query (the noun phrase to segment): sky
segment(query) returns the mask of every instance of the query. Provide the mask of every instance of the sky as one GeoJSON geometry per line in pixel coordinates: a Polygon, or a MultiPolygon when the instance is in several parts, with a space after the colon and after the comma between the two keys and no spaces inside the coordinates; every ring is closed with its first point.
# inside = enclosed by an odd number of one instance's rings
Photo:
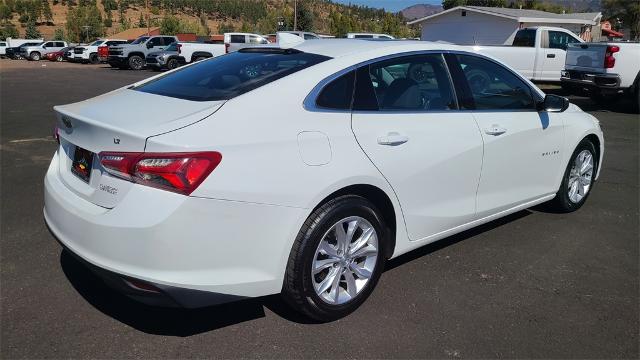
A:
{"type": "Polygon", "coordinates": [[[389,11],[396,12],[401,10],[407,7],[417,4],[429,4],[440,5],[442,2],[442,0],[334,0],[335,2],[347,4],[350,3],[360,5],[364,5],[372,7],[380,8],[384,8],[389,11]]]}

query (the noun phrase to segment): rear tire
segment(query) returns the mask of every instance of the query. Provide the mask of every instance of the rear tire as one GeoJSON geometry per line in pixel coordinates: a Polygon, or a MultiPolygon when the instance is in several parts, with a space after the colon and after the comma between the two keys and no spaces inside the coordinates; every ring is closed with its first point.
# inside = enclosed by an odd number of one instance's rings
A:
{"type": "Polygon", "coordinates": [[[169,59],[166,65],[166,66],[168,70],[172,70],[178,67],[179,67],[179,63],[177,59],[172,59],[174,58],[170,59],[169,59]]]}
{"type": "Polygon", "coordinates": [[[560,188],[556,194],[556,197],[548,203],[551,209],[557,212],[564,213],[569,213],[577,210],[584,204],[592,190],[599,165],[596,150],[594,144],[590,141],[585,139],[577,146],[570,159],[562,179],[560,188]]]}
{"type": "Polygon", "coordinates": [[[59,55],[57,55],[55,59],[57,62],[62,62],[64,60],[63,56],[59,55]]]}
{"type": "Polygon", "coordinates": [[[35,51],[31,53],[29,57],[31,61],[39,61],[41,58],[41,54],[39,52],[35,51]]]}
{"type": "Polygon", "coordinates": [[[145,63],[144,59],[137,55],[133,55],[129,57],[128,62],[129,67],[133,70],[140,70],[144,67],[145,63]]]}
{"type": "Polygon", "coordinates": [[[314,211],[303,225],[294,243],[289,258],[284,281],[282,295],[286,302],[296,310],[311,318],[323,322],[336,320],[349,314],[355,310],[366,300],[373,290],[383,270],[385,261],[385,246],[389,243],[385,237],[387,233],[383,218],[373,204],[363,197],[352,195],[346,195],[331,200],[314,211]]]}

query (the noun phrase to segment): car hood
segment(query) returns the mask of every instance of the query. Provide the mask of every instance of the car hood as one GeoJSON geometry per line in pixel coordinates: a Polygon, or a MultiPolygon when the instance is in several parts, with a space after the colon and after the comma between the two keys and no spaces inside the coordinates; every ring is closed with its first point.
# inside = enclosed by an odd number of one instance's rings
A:
{"type": "Polygon", "coordinates": [[[200,121],[217,111],[226,101],[198,102],[151,94],[134,90],[129,87],[116,90],[106,94],[80,102],[53,107],[58,114],[57,127],[65,131],[59,135],[71,142],[87,149],[103,151],[122,150],[122,146],[114,146],[113,138],[122,139],[123,144],[130,144],[126,151],[142,151],[148,137],[172,131],[200,121]]]}

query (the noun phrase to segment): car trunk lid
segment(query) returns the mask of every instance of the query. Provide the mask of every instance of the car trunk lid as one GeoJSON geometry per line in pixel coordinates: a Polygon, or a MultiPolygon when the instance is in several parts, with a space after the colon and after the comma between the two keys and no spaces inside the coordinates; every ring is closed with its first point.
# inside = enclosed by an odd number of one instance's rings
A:
{"type": "Polygon", "coordinates": [[[53,107],[57,114],[56,132],[60,142],[59,155],[59,173],[63,182],[79,196],[97,205],[109,208],[114,207],[126,193],[132,184],[107,174],[101,166],[98,157],[99,152],[144,152],[147,138],[191,125],[207,117],[219,109],[225,101],[196,102],[135,91],[128,88],[124,88],[81,102],[53,107]]]}

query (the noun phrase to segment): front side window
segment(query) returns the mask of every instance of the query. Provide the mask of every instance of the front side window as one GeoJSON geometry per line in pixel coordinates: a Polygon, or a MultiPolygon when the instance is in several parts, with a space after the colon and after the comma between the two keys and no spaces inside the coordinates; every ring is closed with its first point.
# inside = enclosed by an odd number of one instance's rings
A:
{"type": "Polygon", "coordinates": [[[548,47],[549,48],[561,49],[566,50],[568,44],[580,42],[576,38],[567,33],[558,31],[549,31],[548,34],[549,38],[549,42],[548,47]]]}
{"type": "Polygon", "coordinates": [[[447,69],[441,54],[426,54],[424,55],[415,55],[391,59],[368,65],[368,71],[359,71],[356,97],[362,98],[357,103],[364,101],[371,111],[371,100],[361,100],[374,94],[378,110],[397,111],[418,111],[441,110],[452,110],[456,108],[453,92],[447,69]]]}
{"type": "Polygon", "coordinates": [[[0,42],[0,46],[5,47],[8,45],[4,42],[0,42]]]}
{"type": "Polygon", "coordinates": [[[134,90],[154,94],[195,101],[211,101],[228,100],[311,66],[330,59],[325,56],[297,51],[276,49],[251,49],[246,51],[243,50],[198,63],[181,69],[134,88],[134,90]]]}
{"type": "Polygon", "coordinates": [[[153,46],[151,47],[161,46],[163,45],[162,38],[160,37],[153,37],[155,38],[151,38],[147,44],[147,46],[153,46]]]}
{"type": "Polygon", "coordinates": [[[268,43],[264,38],[254,35],[250,35],[249,38],[249,43],[252,44],[264,44],[268,43]]]}
{"type": "Polygon", "coordinates": [[[354,35],[354,38],[359,39],[365,38],[369,38],[370,39],[374,37],[373,35],[369,35],[362,34],[358,35],[354,35]]]}
{"type": "Polygon", "coordinates": [[[527,30],[519,30],[516,34],[513,41],[513,46],[524,47],[535,47],[536,30],[529,29],[527,30]]]}
{"type": "Polygon", "coordinates": [[[146,42],[149,37],[147,36],[142,36],[132,42],[131,44],[140,44],[146,42]]]}
{"type": "Polygon", "coordinates": [[[520,78],[504,67],[492,61],[477,56],[469,55],[456,55],[457,60],[470,90],[472,99],[475,104],[475,109],[480,110],[495,110],[499,109],[522,110],[535,110],[535,104],[530,87],[520,78]]]}

